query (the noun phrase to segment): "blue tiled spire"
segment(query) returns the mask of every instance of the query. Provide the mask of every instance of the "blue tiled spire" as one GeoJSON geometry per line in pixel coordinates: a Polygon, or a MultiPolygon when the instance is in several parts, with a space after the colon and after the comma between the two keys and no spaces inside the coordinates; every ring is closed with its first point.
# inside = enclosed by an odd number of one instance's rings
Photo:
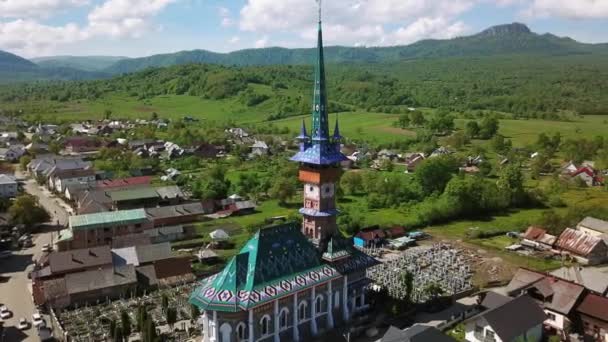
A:
{"type": "Polygon", "coordinates": [[[339,147],[341,138],[337,139],[334,131],[334,137],[330,137],[329,130],[329,124],[327,108],[328,101],[327,96],[323,44],[321,15],[319,13],[317,54],[315,70],[315,78],[313,102],[312,115],[312,138],[309,142],[307,136],[305,140],[298,137],[300,141],[300,151],[290,160],[317,165],[329,165],[339,163],[347,159],[340,151],[339,147]]]}

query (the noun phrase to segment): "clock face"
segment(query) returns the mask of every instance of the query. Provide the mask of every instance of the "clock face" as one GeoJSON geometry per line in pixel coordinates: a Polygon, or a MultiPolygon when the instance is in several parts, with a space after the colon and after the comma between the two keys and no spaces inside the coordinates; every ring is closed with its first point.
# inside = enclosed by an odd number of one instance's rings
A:
{"type": "Polygon", "coordinates": [[[306,198],[317,200],[319,199],[320,194],[319,187],[315,185],[311,184],[306,184],[305,187],[305,194],[306,198]]]}
{"type": "Polygon", "coordinates": [[[335,192],[335,185],[332,183],[327,183],[322,185],[322,190],[321,188],[323,198],[328,198],[334,196],[335,192]]]}

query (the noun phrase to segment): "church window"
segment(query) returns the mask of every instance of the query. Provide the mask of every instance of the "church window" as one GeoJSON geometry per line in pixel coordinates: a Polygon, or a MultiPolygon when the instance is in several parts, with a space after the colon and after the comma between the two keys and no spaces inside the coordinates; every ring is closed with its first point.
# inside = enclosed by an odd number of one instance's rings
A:
{"type": "Polygon", "coordinates": [[[307,305],[306,301],[304,301],[300,303],[298,309],[298,319],[301,320],[305,320],[307,317],[307,305]]]}
{"type": "Polygon", "coordinates": [[[334,294],[334,308],[339,308],[340,298],[340,294],[337,290],[334,294]]]}
{"type": "Polygon", "coordinates": [[[316,297],[315,304],[315,310],[317,313],[321,313],[324,312],[323,303],[323,297],[320,295],[316,297]]]}
{"type": "Polygon", "coordinates": [[[270,334],[270,318],[268,315],[264,315],[260,321],[261,333],[264,336],[270,334]]]}
{"type": "Polygon", "coordinates": [[[287,308],[283,308],[280,313],[279,316],[279,325],[281,330],[282,330],[288,327],[288,317],[289,311],[287,308]]]}
{"type": "Polygon", "coordinates": [[[247,330],[246,325],[244,322],[240,322],[237,326],[236,330],[237,336],[237,340],[240,341],[245,341],[247,338],[247,330]]]}

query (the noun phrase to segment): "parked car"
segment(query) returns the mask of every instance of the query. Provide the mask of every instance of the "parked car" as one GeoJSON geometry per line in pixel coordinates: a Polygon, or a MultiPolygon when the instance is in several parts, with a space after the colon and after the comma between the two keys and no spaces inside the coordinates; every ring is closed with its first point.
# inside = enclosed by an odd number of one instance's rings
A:
{"type": "Polygon", "coordinates": [[[44,252],[48,253],[52,251],[53,249],[51,245],[49,244],[44,244],[42,248],[42,252],[44,252]]]}
{"type": "Polygon", "coordinates": [[[20,330],[26,330],[30,328],[30,324],[29,323],[25,318],[21,318],[19,321],[18,328],[20,330]]]}
{"type": "Polygon", "coordinates": [[[32,316],[32,320],[33,324],[37,329],[46,325],[44,320],[42,316],[39,312],[35,312],[32,316]]]}
{"type": "Polygon", "coordinates": [[[5,319],[11,318],[12,314],[9,309],[5,306],[1,306],[0,309],[0,318],[5,319]]]}
{"type": "Polygon", "coordinates": [[[10,251],[0,251],[0,259],[2,259],[9,258],[12,254],[12,252],[10,251]]]}

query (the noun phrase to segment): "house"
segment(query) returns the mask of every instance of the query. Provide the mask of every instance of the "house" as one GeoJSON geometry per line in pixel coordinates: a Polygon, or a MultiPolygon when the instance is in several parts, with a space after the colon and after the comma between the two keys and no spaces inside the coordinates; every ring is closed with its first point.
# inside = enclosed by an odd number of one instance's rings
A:
{"type": "Polygon", "coordinates": [[[18,193],[18,184],[16,180],[13,176],[5,174],[0,174],[0,198],[9,198],[16,197],[18,193]]]}
{"type": "Polygon", "coordinates": [[[33,176],[37,178],[43,178],[46,180],[55,172],[65,170],[72,170],[92,168],[92,163],[83,160],[79,158],[66,158],[53,155],[48,155],[35,158],[27,165],[28,171],[33,176]]]}
{"type": "Polygon", "coordinates": [[[145,245],[140,245],[112,250],[112,263],[115,265],[126,265],[143,266],[154,263],[159,260],[173,258],[173,255],[170,243],[165,243],[145,245]]]}
{"type": "Polygon", "coordinates": [[[86,137],[71,137],[65,139],[64,142],[65,152],[69,154],[73,154],[89,152],[97,151],[101,146],[100,141],[94,138],[86,137]]]}
{"type": "Polygon", "coordinates": [[[591,235],[584,232],[569,228],[566,228],[560,235],[556,242],[555,247],[569,254],[582,264],[595,265],[605,262],[608,258],[608,247],[605,240],[601,237],[591,235]]]}
{"type": "Polygon", "coordinates": [[[514,342],[518,341],[539,342],[542,340],[542,325],[545,318],[545,314],[541,308],[531,297],[523,295],[494,308],[472,317],[465,321],[465,337],[466,341],[475,342],[486,342],[490,341],[505,342],[514,342]]]}
{"type": "Polygon", "coordinates": [[[179,176],[181,175],[181,172],[178,170],[174,168],[170,168],[165,171],[165,176],[163,176],[162,175],[161,180],[165,181],[169,181],[174,180],[179,176]]]}
{"type": "Polygon", "coordinates": [[[133,210],[128,210],[79,215],[69,217],[68,229],[63,231],[63,237],[57,241],[58,250],[65,250],[91,247],[112,244],[113,237],[138,233],[143,233],[145,230],[153,228],[153,224],[148,218],[144,209],[135,209],[133,210]]]}
{"type": "Polygon", "coordinates": [[[354,242],[355,246],[360,247],[368,247],[377,246],[381,244],[384,240],[386,238],[386,234],[384,230],[377,228],[372,228],[370,229],[365,229],[356,234],[354,238],[354,242]]]}
{"type": "Polygon", "coordinates": [[[588,186],[597,186],[603,184],[603,179],[593,168],[589,167],[582,167],[578,169],[578,170],[571,174],[571,178],[574,180],[578,179],[585,183],[588,186]]]}
{"type": "Polygon", "coordinates": [[[409,173],[414,172],[418,165],[425,160],[424,154],[422,153],[410,153],[412,154],[407,154],[405,160],[406,167],[406,171],[409,173]]]}
{"type": "Polygon", "coordinates": [[[585,337],[585,341],[590,340],[588,341],[607,342],[608,340],[608,298],[600,296],[596,294],[589,293],[580,304],[577,309],[582,324],[585,337]]]}
{"type": "Polygon", "coordinates": [[[145,233],[140,233],[125,235],[117,236],[112,239],[112,248],[115,249],[123,248],[141,245],[148,245],[153,243],[149,235],[145,233]]]}
{"type": "Polygon", "coordinates": [[[590,235],[600,237],[604,236],[608,236],[608,221],[598,219],[591,217],[587,217],[577,224],[576,228],[577,230],[590,235]]]}
{"type": "Polygon", "coordinates": [[[445,147],[441,146],[433,151],[430,156],[430,157],[434,157],[446,155],[449,155],[453,153],[452,151],[445,147]]]}
{"type": "Polygon", "coordinates": [[[231,128],[226,130],[226,132],[230,134],[234,137],[240,139],[242,139],[250,137],[250,134],[243,129],[241,128],[231,128]]]}
{"type": "Polygon", "coordinates": [[[522,238],[521,244],[535,249],[542,250],[550,250],[553,246],[557,238],[553,235],[549,234],[543,229],[539,227],[530,226],[523,235],[523,240],[522,238]]]}
{"type": "Polygon", "coordinates": [[[88,182],[81,182],[79,183],[71,184],[67,185],[65,189],[63,194],[66,199],[70,201],[75,201],[78,197],[79,195],[88,190],[94,189],[94,185],[88,182]]]}
{"type": "Polygon", "coordinates": [[[482,299],[479,305],[482,310],[491,310],[498,307],[503,305],[512,300],[513,298],[491,291],[482,294],[482,299]]]}
{"type": "Polygon", "coordinates": [[[159,195],[154,187],[138,187],[136,188],[131,188],[124,190],[111,191],[107,193],[111,200],[112,203],[111,210],[121,210],[141,208],[150,208],[159,205],[159,195]]]}
{"type": "Polygon", "coordinates": [[[152,176],[141,176],[139,177],[131,177],[127,178],[111,179],[101,180],[96,183],[96,188],[103,189],[110,189],[132,187],[141,186],[145,186],[150,185],[153,178],[152,176]]]}
{"type": "Polygon", "coordinates": [[[127,265],[115,267],[69,274],[65,278],[65,282],[66,292],[69,298],[70,306],[89,304],[94,304],[100,300],[111,300],[121,298],[125,298],[134,294],[137,288],[137,278],[134,265],[127,265]]]}
{"type": "Polygon", "coordinates": [[[265,156],[269,154],[269,148],[267,144],[263,141],[256,140],[254,144],[251,146],[251,150],[250,157],[252,158],[256,157],[265,156]]]}
{"type": "Polygon", "coordinates": [[[385,149],[384,149],[378,152],[378,158],[382,159],[386,159],[393,160],[397,159],[398,155],[393,151],[385,149]]]}
{"type": "Polygon", "coordinates": [[[587,267],[583,267],[576,265],[577,266],[563,267],[553,271],[550,274],[554,276],[583,286],[587,289],[598,294],[608,296],[608,273],[605,273],[595,268],[587,267]]]}
{"type": "Polygon", "coordinates": [[[189,203],[171,206],[157,207],[145,209],[150,221],[151,219],[155,227],[163,227],[191,223],[199,221],[204,214],[209,214],[200,202],[193,203],[189,203]]]}
{"type": "Polygon", "coordinates": [[[390,327],[385,334],[378,342],[456,342],[456,340],[449,336],[443,333],[435,327],[420,324],[416,324],[405,330],[399,329],[393,326],[390,327]]]}
{"type": "Polygon", "coordinates": [[[65,193],[66,188],[72,185],[79,184],[94,185],[96,180],[96,173],[94,169],[88,168],[90,169],[82,169],[60,170],[56,171],[49,179],[48,183],[49,189],[53,190],[59,193],[65,193]]]}
{"type": "Polygon", "coordinates": [[[6,148],[0,148],[0,160],[9,162],[13,163],[19,161],[20,158],[25,154],[26,150],[24,146],[22,145],[13,145],[6,148]]]}
{"type": "Polygon", "coordinates": [[[562,175],[570,175],[574,173],[579,169],[577,165],[572,161],[569,161],[561,166],[560,170],[562,175]]]}
{"type": "Polygon", "coordinates": [[[195,147],[192,151],[193,155],[203,159],[214,159],[218,157],[218,155],[225,153],[225,148],[222,146],[218,146],[207,143],[202,143],[195,147]]]}
{"type": "Polygon", "coordinates": [[[576,320],[575,308],[584,296],[585,292],[584,286],[562,279],[541,273],[519,268],[511,281],[507,286],[506,292],[511,296],[527,295],[536,300],[545,312],[546,316],[544,323],[545,328],[555,332],[561,336],[565,336],[566,332],[570,330],[576,320]]]}

